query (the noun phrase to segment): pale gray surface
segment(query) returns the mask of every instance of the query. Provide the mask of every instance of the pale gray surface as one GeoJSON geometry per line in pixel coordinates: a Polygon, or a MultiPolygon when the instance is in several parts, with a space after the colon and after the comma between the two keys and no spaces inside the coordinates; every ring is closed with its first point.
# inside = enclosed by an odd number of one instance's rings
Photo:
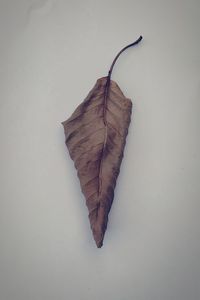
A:
{"type": "Polygon", "coordinates": [[[200,183],[200,144],[199,140],[200,116],[200,2],[193,0],[166,1],[146,0],[100,1],[92,0],[78,1],[54,0],[50,1],[0,0],[0,7],[0,131],[1,140],[0,211],[0,300],[99,300],[103,299],[124,300],[200,300],[200,183]],[[103,248],[97,249],[91,235],[86,209],[74,168],[64,144],[64,134],[61,122],[70,116],[76,106],[83,100],[98,78],[105,75],[114,56],[120,48],[135,40],[141,34],[145,37],[141,45],[125,52],[114,69],[113,77],[127,96],[133,99],[134,111],[123,162],[103,248]]]}

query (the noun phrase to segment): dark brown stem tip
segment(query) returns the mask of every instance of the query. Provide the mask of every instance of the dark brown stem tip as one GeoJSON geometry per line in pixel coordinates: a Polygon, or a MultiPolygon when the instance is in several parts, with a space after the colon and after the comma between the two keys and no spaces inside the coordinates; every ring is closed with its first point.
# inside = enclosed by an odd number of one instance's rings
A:
{"type": "Polygon", "coordinates": [[[120,52],[120,54],[125,50],[130,47],[137,45],[143,38],[140,34],[140,37],[132,43],[123,48],[120,52]]]}
{"type": "Polygon", "coordinates": [[[138,40],[141,41],[143,38],[140,34],[140,36],[138,40]]]}

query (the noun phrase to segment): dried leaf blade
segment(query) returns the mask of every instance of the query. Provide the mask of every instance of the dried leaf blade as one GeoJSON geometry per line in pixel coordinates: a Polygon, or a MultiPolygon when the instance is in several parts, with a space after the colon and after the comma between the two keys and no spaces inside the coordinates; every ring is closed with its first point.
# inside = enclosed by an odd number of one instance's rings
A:
{"type": "Polygon", "coordinates": [[[114,197],[114,190],[119,172],[124,150],[126,139],[131,118],[132,105],[131,100],[125,97],[116,83],[111,80],[109,88],[110,92],[105,105],[105,87],[107,83],[107,76],[97,80],[95,85],[86,98],[78,107],[69,119],[63,122],[64,129],[66,138],[65,142],[77,170],[80,181],[82,191],[86,199],[86,204],[88,208],[91,227],[97,247],[102,247],[104,235],[107,227],[108,216],[114,197]]]}

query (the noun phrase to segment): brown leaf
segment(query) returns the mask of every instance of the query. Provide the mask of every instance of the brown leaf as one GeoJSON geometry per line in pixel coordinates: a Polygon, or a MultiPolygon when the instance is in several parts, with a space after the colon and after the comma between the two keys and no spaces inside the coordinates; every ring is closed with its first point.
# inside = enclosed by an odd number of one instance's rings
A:
{"type": "Polygon", "coordinates": [[[86,98],[78,107],[69,119],[62,123],[64,127],[66,139],[66,143],[71,157],[75,164],[81,184],[82,191],[85,196],[87,205],[89,212],[89,217],[94,237],[97,247],[101,247],[105,231],[107,226],[108,216],[113,200],[117,176],[118,176],[127,134],[130,121],[132,103],[129,99],[125,98],[117,84],[113,81],[110,82],[110,91],[106,107],[104,107],[104,93],[106,81],[106,77],[97,80],[95,85],[86,98]]]}
{"type": "MultiPolygon", "coordinates": [[[[64,127],[65,137],[65,142],[71,158],[74,162],[80,182],[82,191],[85,197],[87,206],[89,211],[89,218],[91,227],[96,244],[100,248],[103,244],[103,240],[107,225],[109,212],[113,201],[116,182],[119,173],[129,126],[131,118],[132,105],[131,100],[125,97],[116,82],[110,79],[113,66],[118,57],[128,46],[121,50],[111,66],[108,76],[98,79],[95,85],[83,102],[78,106],[70,118],[62,123],[64,127]]],[[[141,36],[135,43],[131,44],[132,45],[141,40],[141,36]]]]}

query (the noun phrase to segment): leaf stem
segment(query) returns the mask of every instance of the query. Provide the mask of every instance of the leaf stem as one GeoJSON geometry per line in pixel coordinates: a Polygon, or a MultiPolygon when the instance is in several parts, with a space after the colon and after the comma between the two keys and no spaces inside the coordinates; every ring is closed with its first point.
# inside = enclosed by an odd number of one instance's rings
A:
{"type": "Polygon", "coordinates": [[[113,61],[109,70],[108,74],[109,80],[111,77],[111,73],[112,75],[113,68],[117,60],[122,53],[123,52],[128,48],[134,46],[139,43],[142,39],[144,37],[140,36],[137,40],[130,44],[124,47],[116,56],[113,61]]]}

